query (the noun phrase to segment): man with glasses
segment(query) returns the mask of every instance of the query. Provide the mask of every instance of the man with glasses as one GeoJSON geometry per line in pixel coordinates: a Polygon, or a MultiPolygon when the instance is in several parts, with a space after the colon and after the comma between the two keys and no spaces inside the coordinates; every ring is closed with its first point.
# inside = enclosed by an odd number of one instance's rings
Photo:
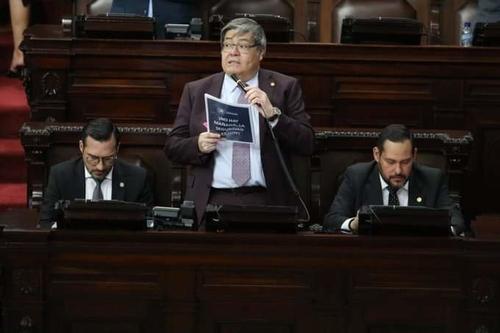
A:
{"type": "Polygon", "coordinates": [[[221,31],[221,63],[223,72],[186,84],[180,102],[174,126],[166,141],[165,152],[173,162],[190,165],[185,199],[194,201],[199,222],[202,222],[206,203],[248,205],[297,205],[274,147],[270,130],[267,124],[272,128],[287,162],[291,154],[311,155],[313,151],[314,133],[305,110],[300,84],[296,79],[276,72],[259,68],[266,52],[266,37],[262,28],[256,21],[246,18],[237,18],[228,23],[221,31]],[[204,97],[205,93],[221,98],[225,102],[251,104],[250,115],[255,141],[245,147],[224,139],[219,134],[207,132],[204,97]],[[230,76],[235,75],[247,86],[245,93],[230,76]]]}
{"type": "Polygon", "coordinates": [[[54,204],[59,200],[71,200],[79,198],[90,200],[117,200],[144,203],[151,206],[153,202],[153,194],[144,169],[121,160],[117,158],[120,137],[118,129],[109,119],[99,118],[89,122],[83,129],[79,145],[81,156],[77,158],[57,164],[51,168],[47,187],[44,196],[44,200],[40,213],[40,223],[43,228],[52,225],[55,218],[54,204]]]}

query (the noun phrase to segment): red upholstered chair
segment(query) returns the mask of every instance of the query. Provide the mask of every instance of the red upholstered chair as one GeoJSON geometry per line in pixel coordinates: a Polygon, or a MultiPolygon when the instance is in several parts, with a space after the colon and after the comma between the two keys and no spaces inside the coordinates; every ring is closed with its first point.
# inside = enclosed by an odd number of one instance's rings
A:
{"type": "Polygon", "coordinates": [[[391,17],[396,17],[416,19],[417,15],[416,10],[406,0],[342,0],[332,9],[332,42],[337,43],[340,41],[341,28],[343,19],[348,17],[355,18],[391,17]]]}

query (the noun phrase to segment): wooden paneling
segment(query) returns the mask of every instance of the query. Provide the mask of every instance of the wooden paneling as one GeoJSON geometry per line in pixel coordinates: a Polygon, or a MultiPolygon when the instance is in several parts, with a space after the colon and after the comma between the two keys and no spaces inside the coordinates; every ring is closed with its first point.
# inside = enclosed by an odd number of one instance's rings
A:
{"type": "Polygon", "coordinates": [[[165,332],[178,333],[233,332],[286,333],[317,332],[408,332],[443,333],[496,332],[500,326],[498,289],[500,285],[500,243],[496,240],[437,238],[392,238],[309,233],[287,234],[271,234],[216,233],[148,230],[144,232],[68,231],[61,230],[43,231],[34,229],[36,215],[12,212],[0,215],[0,223],[7,226],[1,235],[0,260],[4,290],[1,297],[3,331],[11,333],[30,332],[72,333],[87,332],[165,332]]]}
{"type": "MultiPolygon", "coordinates": [[[[457,45],[460,28],[464,20],[470,17],[475,11],[477,7],[477,0],[407,0],[415,9],[417,13],[417,19],[424,24],[425,34],[422,40],[423,44],[434,44],[457,45]]],[[[290,2],[294,8],[293,26],[294,36],[293,40],[297,42],[332,42],[332,11],[342,0],[295,0],[290,2]]],[[[72,2],[61,0],[45,0],[34,3],[32,13],[32,23],[42,23],[59,24],[62,17],[69,17],[76,14],[86,14],[91,7],[97,13],[106,12],[111,5],[111,0],[76,0],[72,2]]],[[[201,15],[204,23],[204,35],[208,37],[209,10],[218,0],[200,0],[201,15]]]]}
{"type": "MultiPolygon", "coordinates": [[[[500,128],[500,61],[498,48],[466,48],[443,46],[403,46],[343,45],[324,43],[270,43],[262,66],[299,78],[302,86],[307,110],[314,126],[381,127],[388,123],[401,122],[415,128],[459,129],[473,132],[476,139],[472,178],[486,182],[470,186],[488,190],[480,195],[470,194],[478,200],[471,205],[476,212],[496,212],[498,208],[491,199],[497,196],[489,184],[500,182],[500,178],[484,176],[485,164],[497,165],[482,152],[484,148],[495,144],[490,135],[484,135],[483,130],[500,128]]],[[[27,69],[26,85],[33,121],[83,121],[99,116],[108,116],[120,122],[155,123],[173,124],[184,84],[220,70],[220,52],[218,42],[111,40],[79,39],[64,35],[58,26],[35,26],[27,31],[24,46],[27,69]]]]}

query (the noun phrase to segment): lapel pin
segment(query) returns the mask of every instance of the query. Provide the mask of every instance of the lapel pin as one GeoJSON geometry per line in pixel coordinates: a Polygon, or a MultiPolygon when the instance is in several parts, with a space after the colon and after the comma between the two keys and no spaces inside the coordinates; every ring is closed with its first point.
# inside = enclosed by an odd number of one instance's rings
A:
{"type": "Polygon", "coordinates": [[[277,84],[273,81],[271,83],[270,81],[270,86],[273,87],[277,84]]]}
{"type": "Polygon", "coordinates": [[[421,198],[420,196],[416,198],[417,203],[421,203],[423,199],[422,200],[422,196],[421,198]]]}
{"type": "Polygon", "coordinates": [[[122,182],[120,182],[119,185],[121,188],[124,188],[125,186],[126,185],[122,182]]]}

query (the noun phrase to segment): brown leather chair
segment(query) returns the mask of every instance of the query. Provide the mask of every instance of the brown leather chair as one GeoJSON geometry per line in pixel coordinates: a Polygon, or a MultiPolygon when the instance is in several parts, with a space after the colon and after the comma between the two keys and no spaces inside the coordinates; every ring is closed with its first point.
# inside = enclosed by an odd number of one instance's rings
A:
{"type": "Polygon", "coordinates": [[[389,17],[396,17],[416,19],[417,15],[416,11],[406,0],[342,0],[335,7],[332,12],[332,42],[337,43],[340,41],[341,28],[343,19],[348,17],[355,18],[389,17]]]}

